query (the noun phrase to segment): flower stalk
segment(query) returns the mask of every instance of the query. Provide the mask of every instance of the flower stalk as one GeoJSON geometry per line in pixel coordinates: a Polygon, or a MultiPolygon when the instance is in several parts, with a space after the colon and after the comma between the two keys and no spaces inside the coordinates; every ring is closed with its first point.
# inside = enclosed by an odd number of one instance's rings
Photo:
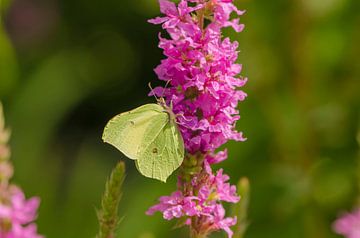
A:
{"type": "Polygon", "coordinates": [[[158,211],[163,213],[163,217],[167,220],[178,219],[178,226],[190,226],[190,236],[194,238],[204,238],[216,231],[223,230],[232,238],[233,232],[230,227],[237,223],[237,216],[226,217],[223,202],[237,203],[240,199],[236,192],[236,186],[229,184],[229,176],[223,173],[222,169],[216,172],[212,171],[211,165],[219,163],[227,158],[227,151],[216,151],[219,147],[230,140],[246,141],[241,132],[236,131],[235,126],[236,122],[240,117],[236,108],[239,101],[243,101],[246,97],[246,93],[238,89],[246,84],[247,79],[239,76],[242,66],[236,63],[238,53],[237,49],[238,43],[222,37],[222,28],[231,27],[237,32],[241,32],[245,26],[239,23],[239,18],[232,19],[232,12],[240,16],[245,12],[237,9],[231,0],[182,0],[177,4],[168,0],[159,0],[160,10],[164,15],[148,21],[154,24],[161,24],[168,34],[169,38],[164,38],[159,33],[159,47],[163,50],[165,57],[154,70],[159,79],[167,82],[168,88],[157,87],[149,94],[165,98],[167,104],[172,105],[174,114],[178,115],[177,123],[185,144],[186,154],[178,176],[178,189],[169,196],[160,197],[159,203],[149,209],[146,214],[151,215],[158,211]]]}
{"type": "Polygon", "coordinates": [[[248,209],[250,198],[250,184],[248,178],[245,178],[245,177],[240,179],[237,185],[237,189],[238,193],[241,198],[241,199],[238,203],[233,205],[232,212],[233,215],[238,217],[237,218],[238,222],[234,229],[234,234],[233,238],[243,238],[249,223],[247,219],[248,213],[248,209]]]}
{"type": "Polygon", "coordinates": [[[98,210],[99,230],[98,235],[95,237],[100,238],[114,238],[117,226],[120,221],[118,214],[119,203],[121,199],[122,195],[122,186],[125,176],[125,165],[123,162],[119,162],[113,170],[107,182],[105,187],[105,191],[102,198],[101,206],[101,210],[99,212],[98,210]]]}

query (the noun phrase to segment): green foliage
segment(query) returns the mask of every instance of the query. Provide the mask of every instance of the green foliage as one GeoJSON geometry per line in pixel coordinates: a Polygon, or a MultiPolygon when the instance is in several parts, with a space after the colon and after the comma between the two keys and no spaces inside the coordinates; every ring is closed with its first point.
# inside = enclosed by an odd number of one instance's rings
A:
{"type": "Polygon", "coordinates": [[[0,0],[0,17],[1,19],[4,11],[5,13],[5,10],[9,7],[11,0],[0,0]]]}
{"type": "Polygon", "coordinates": [[[0,57],[0,96],[9,94],[15,85],[18,79],[18,67],[16,59],[14,49],[13,51],[12,45],[7,36],[5,32],[4,26],[2,25],[1,16],[1,8],[0,11],[0,52],[1,50],[0,57]]]}
{"type": "Polygon", "coordinates": [[[124,180],[125,174],[125,165],[123,162],[119,162],[111,173],[110,177],[106,183],[105,191],[103,195],[101,204],[102,204],[101,208],[98,212],[99,228],[99,232],[96,238],[115,238],[115,231],[117,227],[120,220],[118,214],[118,209],[120,201],[122,194],[122,185],[124,180]]]}

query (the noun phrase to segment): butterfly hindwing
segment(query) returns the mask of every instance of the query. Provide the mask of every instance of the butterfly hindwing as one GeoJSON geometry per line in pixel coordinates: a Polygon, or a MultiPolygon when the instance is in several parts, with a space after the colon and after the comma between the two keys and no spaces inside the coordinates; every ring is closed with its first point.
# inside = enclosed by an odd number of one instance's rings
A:
{"type": "Polygon", "coordinates": [[[176,123],[177,122],[170,122],[174,125],[171,126],[172,134],[173,135],[172,138],[174,146],[172,147],[176,150],[177,158],[177,162],[181,164],[183,161],[185,155],[183,154],[185,153],[184,142],[181,134],[176,123]]]}
{"type": "Polygon", "coordinates": [[[148,141],[141,154],[139,154],[139,158],[136,162],[137,167],[140,173],[147,177],[157,179],[166,182],[166,180],[181,164],[183,160],[184,156],[184,150],[183,141],[175,123],[169,120],[156,137],[154,137],[152,141],[148,141]]]}

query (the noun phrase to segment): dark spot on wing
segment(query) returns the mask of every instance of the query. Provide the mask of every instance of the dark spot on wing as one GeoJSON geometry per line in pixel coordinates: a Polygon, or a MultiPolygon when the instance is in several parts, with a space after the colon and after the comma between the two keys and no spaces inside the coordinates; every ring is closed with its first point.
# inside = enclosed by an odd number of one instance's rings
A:
{"type": "Polygon", "coordinates": [[[152,152],[156,154],[157,152],[158,154],[158,149],[157,148],[153,148],[152,152]]]}
{"type": "Polygon", "coordinates": [[[135,125],[135,122],[134,121],[130,121],[131,126],[132,125],[135,125]]]}

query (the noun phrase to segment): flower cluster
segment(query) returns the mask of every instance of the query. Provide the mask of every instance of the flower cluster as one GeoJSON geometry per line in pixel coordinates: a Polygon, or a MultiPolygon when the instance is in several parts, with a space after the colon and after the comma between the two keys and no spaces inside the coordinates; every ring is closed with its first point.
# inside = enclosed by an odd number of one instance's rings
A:
{"type": "Polygon", "coordinates": [[[154,93],[167,99],[168,103],[172,102],[174,113],[182,116],[177,119],[183,136],[186,148],[189,153],[213,151],[230,139],[240,141],[244,140],[242,133],[236,132],[234,123],[239,119],[238,111],[235,109],[239,101],[244,100],[246,96],[245,92],[235,89],[246,84],[246,79],[235,78],[241,71],[241,65],[235,63],[238,54],[237,50],[238,42],[231,42],[229,38],[221,39],[221,27],[231,26],[238,31],[243,30],[243,25],[238,24],[239,19],[230,21],[230,15],[233,11],[240,15],[244,13],[236,8],[231,1],[208,0],[208,1],[182,0],[178,6],[167,0],[160,0],[161,12],[167,16],[153,19],[149,22],[156,24],[162,23],[163,28],[167,30],[172,39],[164,39],[159,34],[160,41],[159,46],[164,52],[166,59],[162,60],[160,65],[156,67],[155,71],[160,80],[169,81],[170,87],[164,90],[160,87],[155,88],[154,93]],[[188,6],[188,2],[197,2],[195,7],[188,6]],[[207,18],[208,26],[204,26],[207,18]]]}
{"type": "Polygon", "coordinates": [[[147,213],[152,214],[156,211],[162,212],[165,219],[185,217],[185,223],[198,234],[206,235],[216,230],[224,229],[231,238],[232,234],[229,226],[236,224],[236,218],[225,218],[224,210],[221,201],[236,203],[240,200],[236,193],[236,188],[227,183],[229,177],[223,174],[221,170],[214,175],[210,168],[210,164],[219,163],[227,158],[227,151],[214,152],[218,148],[229,140],[244,141],[242,133],[235,130],[235,123],[240,117],[237,108],[238,102],[245,99],[246,93],[237,89],[246,83],[247,79],[236,76],[241,72],[242,66],[236,63],[238,55],[238,43],[222,37],[222,28],[231,27],[237,32],[241,32],[245,26],[239,23],[239,18],[231,19],[231,15],[243,15],[243,11],[238,10],[231,0],[181,0],[178,5],[168,0],[159,0],[160,9],[164,16],[148,20],[154,24],[162,24],[162,28],[168,33],[166,39],[159,33],[159,46],[163,51],[166,58],[162,60],[160,65],[155,68],[155,72],[160,80],[166,81],[168,85],[164,88],[158,86],[149,94],[164,97],[176,115],[178,125],[183,137],[187,154],[184,160],[179,177],[179,189],[170,196],[161,197],[159,204],[151,207],[147,213]]]}
{"type": "Polygon", "coordinates": [[[347,238],[360,238],[360,209],[358,209],[354,211],[355,212],[345,214],[337,220],[335,222],[333,225],[335,232],[346,237],[347,238]]]}
{"type": "Polygon", "coordinates": [[[220,201],[225,201],[234,203],[238,202],[240,198],[236,194],[236,187],[226,182],[230,179],[227,175],[224,175],[222,170],[219,170],[216,175],[213,175],[210,169],[210,166],[206,166],[207,172],[194,177],[190,184],[192,188],[189,192],[179,191],[174,192],[169,196],[160,197],[160,203],[150,208],[147,212],[148,215],[151,215],[158,211],[162,212],[164,219],[169,220],[176,218],[187,217],[183,224],[190,225],[196,225],[191,223],[195,221],[189,217],[196,217],[196,223],[201,224],[201,230],[197,232],[205,234],[221,229],[225,230],[231,238],[233,232],[229,227],[236,224],[236,218],[225,218],[225,211],[222,205],[217,202],[220,201]],[[192,193],[197,190],[197,195],[192,193]]]}
{"type": "Polygon", "coordinates": [[[14,185],[9,183],[9,181],[13,174],[13,168],[10,162],[9,163],[10,151],[7,143],[10,134],[4,127],[4,121],[0,104],[0,238],[42,238],[42,236],[38,235],[36,225],[32,222],[36,219],[38,206],[40,201],[36,197],[26,200],[25,196],[21,189],[14,185]]]}

